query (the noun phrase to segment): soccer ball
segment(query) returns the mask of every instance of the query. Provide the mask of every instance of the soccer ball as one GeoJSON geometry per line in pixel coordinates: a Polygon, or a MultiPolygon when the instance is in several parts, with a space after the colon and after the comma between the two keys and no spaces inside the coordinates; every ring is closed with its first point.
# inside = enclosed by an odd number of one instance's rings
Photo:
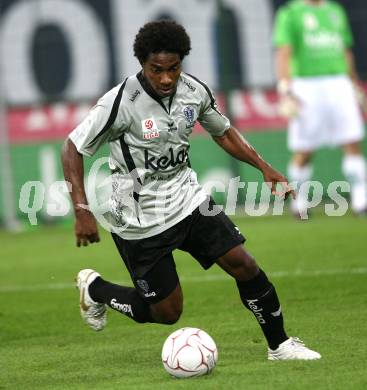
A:
{"type": "Polygon", "coordinates": [[[218,353],[216,345],[213,339],[203,330],[196,328],[186,327],[178,330],[169,335],[164,344],[162,350],[162,360],[165,370],[171,375],[178,378],[186,378],[195,376],[199,376],[210,373],[214,368],[217,362],[218,357],[218,353]]]}

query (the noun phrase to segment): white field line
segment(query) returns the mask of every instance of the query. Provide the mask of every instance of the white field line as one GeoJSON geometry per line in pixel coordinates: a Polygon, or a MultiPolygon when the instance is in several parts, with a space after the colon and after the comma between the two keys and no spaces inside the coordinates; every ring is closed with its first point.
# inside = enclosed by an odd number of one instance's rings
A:
{"type": "MultiPolygon", "coordinates": [[[[336,275],[342,275],[367,274],[367,268],[360,267],[362,268],[342,269],[320,270],[307,271],[303,270],[289,271],[280,271],[267,273],[269,278],[306,277],[331,276],[336,275]]],[[[0,293],[6,293],[8,292],[12,293],[16,292],[60,290],[67,289],[75,287],[75,285],[71,283],[47,283],[49,284],[21,285],[0,286],[0,293]]],[[[203,274],[202,276],[184,276],[180,277],[180,281],[187,283],[201,283],[217,281],[230,281],[233,279],[224,273],[219,275],[207,275],[203,274]]],[[[117,282],[121,284],[131,284],[131,281],[123,281],[117,282]]]]}

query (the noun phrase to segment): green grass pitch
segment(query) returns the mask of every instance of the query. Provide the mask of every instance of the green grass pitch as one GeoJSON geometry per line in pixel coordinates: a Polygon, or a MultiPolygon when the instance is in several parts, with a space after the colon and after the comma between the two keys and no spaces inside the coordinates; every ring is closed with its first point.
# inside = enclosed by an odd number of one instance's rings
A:
{"type": "Polygon", "coordinates": [[[276,286],[281,300],[288,334],[299,337],[322,354],[323,359],[313,362],[267,362],[266,357],[266,345],[256,321],[240,302],[234,282],[217,267],[204,272],[195,261],[182,252],[176,252],[176,261],[184,292],[184,312],[179,322],[174,325],[136,324],[116,312],[109,310],[108,326],[103,332],[94,333],[79,318],[78,295],[73,284],[74,277],[81,268],[94,267],[107,279],[117,282],[128,282],[128,276],[107,233],[102,231],[102,242],[86,248],[75,248],[72,226],[61,226],[37,228],[15,235],[0,231],[0,389],[282,389],[367,389],[367,220],[354,218],[350,215],[335,218],[316,215],[309,222],[295,222],[289,217],[236,218],[236,222],[248,240],[246,245],[276,286]],[[199,327],[207,331],[216,341],[219,351],[218,365],[212,374],[201,378],[180,380],[171,378],[163,369],[160,356],[164,340],[172,331],[185,326],[199,327]]]}

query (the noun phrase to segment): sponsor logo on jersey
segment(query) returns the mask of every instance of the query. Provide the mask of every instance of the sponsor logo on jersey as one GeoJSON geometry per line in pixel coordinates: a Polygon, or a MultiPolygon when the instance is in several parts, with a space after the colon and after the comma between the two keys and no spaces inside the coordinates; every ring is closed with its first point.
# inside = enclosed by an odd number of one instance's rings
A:
{"type": "Polygon", "coordinates": [[[339,50],[343,48],[343,42],[341,37],[338,33],[332,32],[322,31],[320,32],[312,32],[304,34],[304,41],[306,45],[313,49],[328,49],[339,50]]]}
{"type": "Polygon", "coordinates": [[[186,127],[193,127],[195,123],[195,111],[193,107],[192,106],[188,106],[183,109],[183,112],[187,125],[186,127]]]}
{"type": "Polygon", "coordinates": [[[142,125],[143,137],[145,139],[149,139],[156,138],[160,137],[159,131],[157,127],[156,123],[153,117],[149,118],[148,118],[141,121],[142,125]]]}
{"type": "Polygon", "coordinates": [[[115,298],[113,298],[110,303],[112,308],[121,312],[125,314],[129,314],[128,313],[133,317],[134,317],[131,306],[130,304],[122,304],[118,302],[117,301],[115,298]]]}
{"type": "Polygon", "coordinates": [[[183,82],[193,93],[196,89],[196,87],[195,87],[188,81],[184,79],[183,78],[183,82]]]}
{"type": "Polygon", "coordinates": [[[132,102],[134,102],[136,99],[141,93],[139,90],[137,90],[130,96],[129,100],[132,102]]]}
{"type": "Polygon", "coordinates": [[[155,181],[168,181],[170,180],[177,175],[177,172],[173,172],[175,173],[166,174],[162,175],[163,174],[153,174],[146,178],[146,180],[155,181]]]}
{"type": "Polygon", "coordinates": [[[168,132],[173,132],[178,130],[178,127],[176,126],[174,121],[173,121],[169,123],[168,124],[168,132]]]}
{"type": "Polygon", "coordinates": [[[153,170],[153,171],[164,170],[170,167],[175,167],[178,165],[185,163],[188,159],[188,154],[187,149],[181,149],[175,157],[173,148],[169,148],[169,156],[165,155],[158,157],[148,155],[150,151],[145,149],[144,153],[145,157],[145,168],[153,170]]]}

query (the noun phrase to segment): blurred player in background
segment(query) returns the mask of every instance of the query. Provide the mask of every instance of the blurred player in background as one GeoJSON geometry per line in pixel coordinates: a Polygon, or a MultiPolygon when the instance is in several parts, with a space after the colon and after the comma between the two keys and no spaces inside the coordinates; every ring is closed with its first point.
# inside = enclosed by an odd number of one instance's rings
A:
{"type": "MultiPolygon", "coordinates": [[[[351,185],[351,208],[357,214],[365,214],[367,210],[367,181],[366,162],[361,149],[361,142],[364,136],[364,126],[358,103],[365,106],[366,101],[355,70],[354,59],[351,49],[353,39],[345,11],[341,6],[333,1],[323,0],[293,0],[278,9],[275,20],[273,40],[276,47],[276,65],[278,81],[277,89],[280,96],[280,108],[283,115],[290,118],[288,133],[288,147],[294,153],[288,168],[288,178],[301,184],[311,179],[313,171],[311,161],[313,151],[325,145],[342,147],[344,154],[342,165],[343,173],[351,185]]],[[[302,215],[306,208],[307,195],[299,193],[296,200],[291,203],[292,212],[297,216],[302,215]]]]}
{"type": "MultiPolygon", "coordinates": [[[[283,316],[275,288],[253,258],[243,247],[244,238],[238,229],[222,211],[213,214],[214,202],[208,199],[191,168],[188,154],[189,138],[196,121],[200,122],[219,146],[236,158],[258,168],[272,188],[272,193],[286,196],[292,193],[284,176],[267,164],[218,110],[212,92],[205,83],[195,77],[182,72],[182,60],[190,51],[190,39],[182,26],[170,21],[150,22],[140,29],[134,44],[134,51],[143,69],[105,94],[82,123],[70,135],[63,148],[63,165],[66,180],[73,185],[71,195],[76,217],[75,232],[78,246],[100,241],[94,215],[85,207],[88,203],[84,187],[83,155],[91,156],[106,142],[110,147],[113,188],[111,210],[117,227],[124,226],[118,233],[113,232],[112,237],[134,283],[134,287],[121,286],[106,281],[95,270],[87,269],[78,272],[77,285],[80,291],[80,307],[82,317],[93,330],[102,330],[106,324],[106,305],[137,322],[173,324],[180,318],[183,305],[183,296],[172,253],[176,248],[188,252],[206,269],[216,264],[235,279],[243,305],[254,314],[267,340],[269,360],[311,360],[320,358],[320,354],[309,349],[298,339],[287,336],[283,326],[283,316]],[[130,199],[134,203],[136,212],[130,212],[126,202],[130,199]],[[127,184],[134,174],[134,182],[128,189],[127,184]],[[277,192],[276,187],[280,182],[284,190],[277,192]]],[[[220,292],[213,290],[212,299],[220,292]]]]}

